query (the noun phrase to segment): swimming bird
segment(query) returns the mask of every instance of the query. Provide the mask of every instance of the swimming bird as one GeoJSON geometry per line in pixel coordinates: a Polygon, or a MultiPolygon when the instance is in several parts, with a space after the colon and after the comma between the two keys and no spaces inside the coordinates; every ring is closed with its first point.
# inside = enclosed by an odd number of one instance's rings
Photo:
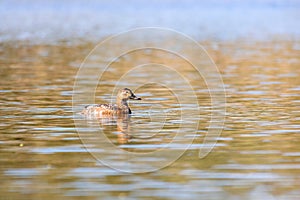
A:
{"type": "Polygon", "coordinates": [[[119,91],[117,95],[116,104],[104,104],[90,105],[86,106],[82,112],[81,113],[85,115],[92,116],[102,117],[115,115],[130,114],[132,113],[131,110],[128,105],[127,101],[130,99],[137,100],[141,100],[141,98],[136,97],[134,93],[129,89],[128,88],[124,88],[120,90],[119,91]]]}

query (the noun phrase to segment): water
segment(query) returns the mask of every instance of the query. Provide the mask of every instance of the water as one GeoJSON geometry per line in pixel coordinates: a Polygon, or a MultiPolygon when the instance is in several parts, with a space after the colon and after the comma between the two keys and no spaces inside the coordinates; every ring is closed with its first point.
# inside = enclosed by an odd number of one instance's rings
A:
{"type": "MultiPolygon", "coordinates": [[[[144,99],[140,102],[130,102],[134,114],[128,119],[104,119],[100,120],[86,119],[78,115],[73,116],[72,107],[72,99],[74,79],[78,69],[77,64],[92,45],[67,47],[62,44],[58,46],[24,46],[18,49],[10,46],[2,46],[1,63],[1,144],[1,195],[5,197],[34,199],[42,197],[46,199],[63,197],[68,198],[143,198],[149,196],[159,199],[191,199],[200,198],[211,199],[236,198],[295,199],[300,195],[299,186],[300,158],[299,136],[299,74],[300,76],[298,53],[294,42],[283,41],[260,43],[240,43],[238,47],[229,42],[220,44],[217,51],[214,43],[206,42],[206,47],[219,66],[224,80],[227,95],[227,114],[223,132],[212,152],[203,159],[199,159],[199,149],[203,147],[204,137],[207,132],[210,109],[210,100],[204,85],[199,81],[197,93],[201,112],[200,119],[194,119],[190,121],[201,121],[196,133],[187,129],[187,136],[195,139],[189,149],[178,159],[169,166],[151,173],[131,174],[122,171],[122,166],[126,169],[133,169],[117,150],[107,152],[101,142],[96,140],[104,136],[108,138],[117,149],[138,153],[152,152],[169,144],[181,123],[187,123],[186,119],[180,119],[176,100],[169,90],[158,85],[146,85],[135,91],[144,99]],[[86,133],[85,146],[80,138],[74,125],[74,120],[84,124],[82,130],[86,133]],[[118,170],[106,166],[93,156],[113,161],[118,170]],[[40,57],[38,53],[48,51],[47,57],[40,57]],[[160,133],[162,119],[167,122],[160,133]],[[33,52],[31,57],[22,57],[29,52],[33,52]],[[78,48],[86,49],[78,54],[78,48]],[[60,54],[60,59],[53,61],[60,54]]],[[[96,102],[108,102],[114,98],[111,94],[115,86],[109,83],[97,91],[96,102]]],[[[144,154],[138,161],[138,166],[147,168],[143,163],[163,163],[167,157],[160,157],[144,154]]],[[[177,152],[185,148],[185,143],[180,140],[168,146],[169,152],[177,152]]],[[[144,77],[150,75],[142,70],[135,76],[144,77]]],[[[87,86],[94,77],[85,77],[87,86]]],[[[182,92],[179,86],[174,82],[174,87],[182,92]]],[[[183,109],[191,109],[187,103],[183,109]]],[[[115,68],[123,63],[117,62],[115,68]]],[[[118,77],[108,76],[113,79],[118,77]]]]}
{"type": "Polygon", "coordinates": [[[269,39],[270,37],[275,35],[279,37],[285,35],[292,38],[299,38],[299,11],[300,5],[298,1],[292,0],[273,1],[269,0],[241,1],[218,1],[176,0],[176,3],[172,0],[159,1],[133,0],[124,2],[117,0],[110,1],[106,0],[97,1],[93,0],[85,1],[75,0],[71,3],[68,1],[63,1],[47,0],[42,2],[33,0],[26,0],[20,1],[18,0],[0,1],[0,18],[2,19],[0,29],[0,41],[23,40],[29,40],[35,43],[48,43],[52,44],[59,40],[66,40],[73,39],[73,42],[80,42],[82,39],[91,41],[98,40],[109,35],[125,31],[129,29],[140,27],[164,27],[171,28],[189,35],[194,38],[204,40],[208,38],[212,40],[232,40],[243,38],[269,39]]]}
{"type": "MultiPolygon", "coordinates": [[[[104,35],[141,24],[151,25],[166,11],[162,7],[153,22],[141,21],[136,23],[128,16],[122,23],[116,19],[114,24],[96,20],[82,26],[83,32],[78,32],[68,28],[60,33],[53,31],[60,27],[56,21],[65,15],[63,11],[56,20],[50,20],[49,16],[31,23],[39,10],[26,14],[23,3],[16,6],[6,3],[7,10],[0,15],[9,16],[9,12],[16,12],[14,22],[26,15],[25,23],[20,25],[21,32],[16,31],[18,26],[7,23],[1,27],[0,60],[0,181],[0,199],[139,199],[253,199],[300,199],[300,141],[299,137],[300,123],[300,69],[299,50],[300,45],[296,28],[297,12],[284,13],[288,10],[297,11],[298,7],[290,7],[286,5],[264,6],[257,10],[250,6],[251,12],[259,13],[253,17],[260,18],[266,9],[270,11],[265,22],[259,22],[260,27],[266,27],[266,32],[256,29],[260,39],[247,35],[254,26],[248,21],[241,32],[236,32],[234,27],[238,26],[239,19],[224,32],[224,26],[208,26],[208,22],[197,21],[198,24],[209,28],[199,32],[196,28],[187,29],[175,14],[160,23],[174,28],[183,27],[185,32],[200,36],[199,42],[204,46],[220,70],[226,91],[226,115],[223,130],[211,152],[204,158],[199,159],[199,151],[205,151],[211,147],[211,143],[205,142],[211,116],[221,114],[214,112],[209,92],[204,79],[196,74],[189,64],[165,52],[148,50],[131,53],[115,61],[106,72],[95,89],[95,99],[82,95],[78,101],[72,101],[73,89],[75,80],[80,81],[79,95],[87,91],[93,93],[93,85],[99,81],[96,71],[106,65],[109,60],[103,60],[103,53],[93,57],[85,75],[76,79],[80,65],[91,50],[104,35]],[[135,88],[136,95],[141,97],[143,101],[129,102],[133,113],[130,117],[95,119],[86,118],[78,114],[85,104],[92,102],[101,103],[114,102],[117,86],[135,88]],[[170,65],[186,76],[192,83],[197,102],[192,97],[189,86],[173,71],[153,64],[145,68],[139,68],[123,77],[120,76],[136,64],[150,61],[170,65]],[[293,19],[285,24],[275,20],[278,26],[266,25],[275,16],[293,19]],[[32,30],[38,24],[41,29],[40,33],[32,30]],[[80,39],[69,38],[74,31],[80,39]],[[105,27],[104,31],[99,31],[97,24],[105,27]],[[144,84],[150,76],[152,81],[144,84]],[[217,40],[207,37],[212,34],[217,40]],[[181,98],[176,98],[174,91],[178,94],[181,98]],[[189,113],[182,119],[182,113],[189,113]],[[247,39],[238,39],[242,35],[247,39]],[[93,35],[91,30],[98,30],[93,35]]],[[[71,27],[77,27],[75,22],[81,19],[81,14],[73,14],[71,27]]],[[[105,50],[110,56],[122,46],[113,46],[105,50]]],[[[200,58],[194,49],[184,49],[196,58],[200,58]]],[[[223,19],[228,22],[239,11],[223,19]]],[[[207,19],[214,21],[215,16],[207,14],[207,19]]],[[[226,5],[219,14],[228,13],[226,5]]],[[[55,3],[49,8],[45,6],[44,10],[56,8],[55,3]]],[[[73,9],[79,9],[77,4],[73,4],[73,9]]],[[[172,38],[166,42],[176,43],[172,38]]],[[[248,6],[244,4],[243,8],[247,10],[248,6]]],[[[44,5],[37,4],[40,9],[44,5]]],[[[188,12],[188,7],[183,11],[188,12]]]]}

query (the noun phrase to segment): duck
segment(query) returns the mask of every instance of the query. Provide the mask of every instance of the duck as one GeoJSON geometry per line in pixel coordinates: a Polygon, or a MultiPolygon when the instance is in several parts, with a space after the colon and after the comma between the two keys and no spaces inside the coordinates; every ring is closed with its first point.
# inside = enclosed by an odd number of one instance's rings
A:
{"type": "Polygon", "coordinates": [[[84,110],[80,114],[91,116],[96,116],[100,117],[104,116],[123,115],[132,114],[132,112],[128,105],[128,101],[129,99],[134,100],[142,100],[142,99],[136,96],[131,90],[127,88],[122,88],[124,89],[119,90],[116,98],[116,104],[101,104],[91,105],[85,106],[84,110]]]}

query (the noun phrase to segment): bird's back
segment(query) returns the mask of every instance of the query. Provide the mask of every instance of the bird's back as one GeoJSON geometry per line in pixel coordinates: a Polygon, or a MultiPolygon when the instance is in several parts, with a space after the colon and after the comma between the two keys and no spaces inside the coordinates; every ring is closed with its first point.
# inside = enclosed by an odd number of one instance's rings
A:
{"type": "Polygon", "coordinates": [[[119,107],[115,104],[99,104],[95,105],[92,105],[86,106],[82,112],[82,114],[90,116],[105,116],[123,114],[131,114],[131,110],[128,107],[124,108],[126,107],[121,108],[119,107]]]}

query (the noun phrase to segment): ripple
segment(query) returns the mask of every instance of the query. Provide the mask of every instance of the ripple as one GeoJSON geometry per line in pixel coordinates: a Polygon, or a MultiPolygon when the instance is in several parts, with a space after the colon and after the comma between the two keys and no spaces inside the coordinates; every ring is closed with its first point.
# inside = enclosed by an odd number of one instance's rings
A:
{"type": "MultiPolygon", "coordinates": [[[[31,148],[29,151],[29,152],[41,154],[48,154],[61,153],[65,152],[63,153],[70,152],[68,153],[75,152],[79,153],[83,152],[87,152],[86,148],[81,145],[74,145],[72,146],[59,146],[47,147],[31,148]]],[[[102,150],[98,149],[94,152],[102,152],[102,150]]],[[[95,150],[92,149],[90,147],[89,150],[90,152],[95,150]]]]}
{"type": "Polygon", "coordinates": [[[300,164],[274,164],[266,165],[254,164],[250,165],[238,164],[228,164],[226,165],[217,165],[212,168],[217,169],[227,169],[244,170],[265,170],[280,169],[284,170],[291,169],[300,169],[300,164]]]}
{"type": "Polygon", "coordinates": [[[180,150],[184,149],[188,149],[190,150],[195,149],[206,148],[219,147],[223,146],[227,146],[226,144],[218,143],[214,145],[210,144],[190,144],[192,145],[186,144],[153,144],[149,145],[145,144],[131,144],[128,145],[126,144],[118,146],[121,148],[132,149],[152,149],[156,150],[161,148],[176,149],[180,150]]]}

